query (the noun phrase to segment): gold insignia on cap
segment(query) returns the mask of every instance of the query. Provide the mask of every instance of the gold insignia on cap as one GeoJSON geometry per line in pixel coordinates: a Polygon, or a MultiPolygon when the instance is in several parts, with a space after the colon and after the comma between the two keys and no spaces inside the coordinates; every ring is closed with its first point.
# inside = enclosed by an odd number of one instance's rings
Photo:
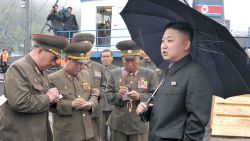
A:
{"type": "Polygon", "coordinates": [[[61,54],[56,51],[52,49],[49,49],[50,52],[57,56],[61,56],[59,55],[61,54]]]}
{"type": "Polygon", "coordinates": [[[83,41],[84,43],[88,43],[92,44],[92,42],[90,41],[83,41]]]}
{"type": "Polygon", "coordinates": [[[171,81],[171,86],[176,86],[177,84],[177,82],[175,81],[171,81]]]}
{"type": "Polygon", "coordinates": [[[80,56],[84,56],[84,53],[81,53],[80,56]]]}
{"type": "Polygon", "coordinates": [[[130,54],[132,53],[132,50],[128,50],[127,53],[130,54]]]}
{"type": "Polygon", "coordinates": [[[86,57],[82,56],[79,57],[79,56],[68,55],[67,57],[71,59],[78,60],[86,60],[91,58],[87,56],[86,57]]]}

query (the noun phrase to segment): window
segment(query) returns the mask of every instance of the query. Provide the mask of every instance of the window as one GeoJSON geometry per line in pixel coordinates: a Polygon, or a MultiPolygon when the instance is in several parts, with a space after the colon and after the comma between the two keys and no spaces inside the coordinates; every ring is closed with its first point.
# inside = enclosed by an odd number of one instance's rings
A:
{"type": "Polygon", "coordinates": [[[96,22],[97,20],[96,27],[96,46],[99,47],[105,47],[110,46],[111,41],[110,36],[111,38],[111,29],[112,7],[110,6],[107,6],[103,7],[97,7],[97,17],[96,22]]]}

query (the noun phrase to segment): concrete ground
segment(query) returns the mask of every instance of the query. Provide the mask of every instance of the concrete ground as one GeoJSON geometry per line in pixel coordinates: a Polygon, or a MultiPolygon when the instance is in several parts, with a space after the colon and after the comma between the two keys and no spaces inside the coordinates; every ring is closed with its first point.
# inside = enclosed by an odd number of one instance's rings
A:
{"type": "MultiPolygon", "coordinates": [[[[250,141],[250,138],[234,137],[223,137],[215,136],[211,136],[210,131],[210,130],[208,127],[206,130],[206,133],[204,137],[203,141],[250,141]]],[[[3,80],[4,74],[0,73],[0,96],[2,95],[3,87],[3,80]]],[[[49,119],[52,123],[52,118],[50,113],[49,119]]]]}

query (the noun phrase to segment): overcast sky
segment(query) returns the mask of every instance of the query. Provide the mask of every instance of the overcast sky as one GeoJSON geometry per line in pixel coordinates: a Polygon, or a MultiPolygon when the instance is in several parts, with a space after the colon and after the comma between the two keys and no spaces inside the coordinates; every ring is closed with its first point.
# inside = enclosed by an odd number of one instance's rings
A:
{"type": "Polygon", "coordinates": [[[231,23],[230,22],[232,31],[248,31],[248,29],[250,26],[250,0],[224,0],[224,5],[225,19],[229,19],[231,23]]]}

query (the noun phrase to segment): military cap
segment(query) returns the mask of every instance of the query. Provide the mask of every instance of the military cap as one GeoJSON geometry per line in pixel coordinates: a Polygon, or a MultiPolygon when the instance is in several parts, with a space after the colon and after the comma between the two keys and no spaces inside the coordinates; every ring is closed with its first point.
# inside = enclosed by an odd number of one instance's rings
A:
{"type": "Polygon", "coordinates": [[[76,35],[75,33],[72,39],[72,42],[79,42],[90,41],[93,45],[95,41],[95,36],[93,34],[89,33],[77,33],[76,35]]]}
{"type": "Polygon", "coordinates": [[[121,41],[116,44],[116,48],[120,50],[121,52],[121,57],[125,57],[132,56],[130,57],[136,56],[140,56],[140,49],[138,45],[137,47],[137,45],[134,41],[130,40],[123,40],[125,41],[121,41]]]}
{"type": "Polygon", "coordinates": [[[64,37],[58,36],[54,36],[42,34],[32,34],[32,38],[34,42],[34,47],[39,47],[43,48],[48,51],[52,53],[58,57],[60,56],[62,50],[68,46],[69,45],[69,41],[64,37]]]}
{"type": "Polygon", "coordinates": [[[90,43],[78,42],[74,42],[73,44],[73,42],[68,46],[70,47],[65,48],[63,51],[67,57],[67,58],[75,60],[81,62],[82,60],[86,60],[90,58],[87,56],[86,55],[86,54],[89,50],[90,52],[90,50],[92,46],[90,43]]]}

